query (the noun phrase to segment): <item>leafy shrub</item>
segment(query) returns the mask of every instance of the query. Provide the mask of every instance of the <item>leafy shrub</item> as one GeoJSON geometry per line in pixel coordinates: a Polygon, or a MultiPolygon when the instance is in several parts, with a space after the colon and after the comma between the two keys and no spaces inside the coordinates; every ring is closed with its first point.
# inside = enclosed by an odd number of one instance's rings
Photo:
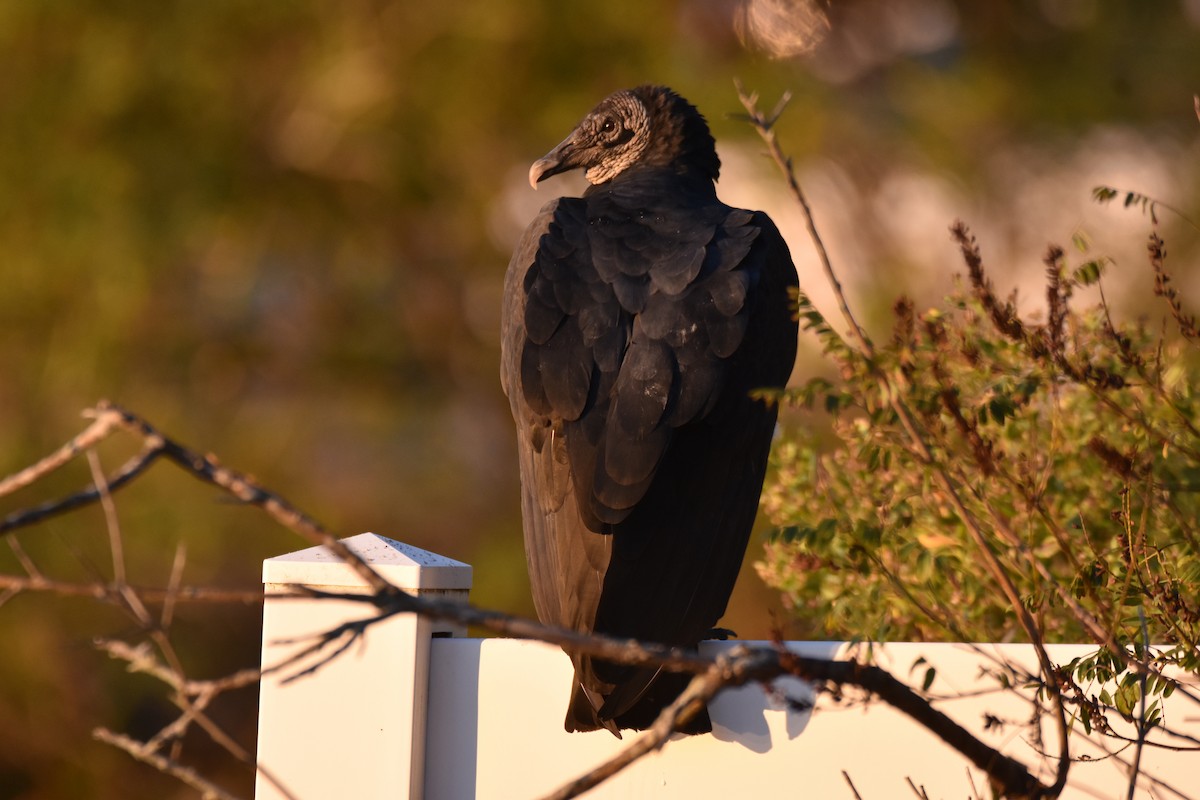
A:
{"type": "MultiPolygon", "coordinates": [[[[1148,248],[1157,294],[1164,303],[1163,325],[1115,320],[1101,290],[1106,259],[1086,259],[1072,267],[1061,248],[1051,247],[1045,258],[1048,313],[1042,321],[1021,318],[1014,299],[997,298],[974,239],[960,222],[951,230],[964,256],[968,274],[941,307],[918,313],[906,298],[895,303],[892,340],[859,347],[842,340],[803,296],[798,297],[799,316],[840,370],[840,381],[814,379],[783,398],[827,417],[833,440],[797,431],[775,448],[776,470],[763,496],[766,513],[777,528],[758,570],[799,617],[820,622],[824,634],[835,638],[988,641],[1024,640],[1029,636],[963,520],[973,519],[1047,641],[1088,641],[1137,649],[1147,641],[1176,645],[1157,658],[1196,671],[1200,636],[1200,421],[1195,394],[1197,326],[1170,285],[1162,239],[1152,233],[1148,248]],[[1077,289],[1100,286],[1100,304],[1079,310],[1071,302],[1077,289]]],[[[1100,652],[1070,667],[1080,681],[1119,676],[1124,662],[1100,652]]]]}

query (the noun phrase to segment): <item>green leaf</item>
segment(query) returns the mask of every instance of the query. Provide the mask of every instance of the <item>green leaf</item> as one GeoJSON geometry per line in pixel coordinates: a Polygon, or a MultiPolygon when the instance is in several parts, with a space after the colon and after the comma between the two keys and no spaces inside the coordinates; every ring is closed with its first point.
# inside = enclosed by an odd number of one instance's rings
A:
{"type": "Polygon", "coordinates": [[[1072,273],[1071,279],[1074,284],[1078,286],[1089,286],[1093,285],[1099,281],[1104,271],[1106,265],[1107,259],[1094,259],[1084,263],[1075,269],[1072,273]]]}
{"type": "Polygon", "coordinates": [[[1119,690],[1114,698],[1115,702],[1115,708],[1126,720],[1131,720],[1133,716],[1133,711],[1140,699],[1140,694],[1137,690],[1137,686],[1124,686],[1119,690]]]}

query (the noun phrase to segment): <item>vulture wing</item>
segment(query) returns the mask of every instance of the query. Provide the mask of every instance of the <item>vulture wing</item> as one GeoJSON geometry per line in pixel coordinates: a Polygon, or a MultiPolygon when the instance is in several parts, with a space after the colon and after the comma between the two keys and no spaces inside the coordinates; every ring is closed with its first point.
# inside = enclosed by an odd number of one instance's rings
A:
{"type": "MultiPolygon", "coordinates": [[[[683,646],[696,645],[722,616],[741,564],[757,507],[777,411],[749,396],[754,388],[784,386],[795,358],[796,332],[787,290],[797,282],[786,244],[765,214],[726,207],[711,193],[689,191],[670,175],[651,171],[639,178],[591,188],[582,198],[562,198],[547,205],[524,233],[506,274],[502,327],[502,380],[517,424],[527,559],[538,617],[549,624],[683,646]]],[[[686,683],[686,678],[574,656],[577,688],[567,715],[567,730],[645,728],[686,683]]],[[[707,718],[698,720],[695,730],[707,730],[707,718]]]]}

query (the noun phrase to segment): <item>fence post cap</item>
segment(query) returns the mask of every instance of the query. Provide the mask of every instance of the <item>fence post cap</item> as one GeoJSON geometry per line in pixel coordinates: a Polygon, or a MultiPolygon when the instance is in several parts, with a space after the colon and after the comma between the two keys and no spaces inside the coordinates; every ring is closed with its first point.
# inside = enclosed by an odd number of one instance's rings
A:
{"type": "MultiPolygon", "coordinates": [[[[472,569],[470,565],[373,533],[368,532],[340,540],[353,552],[358,555],[391,583],[406,591],[431,590],[470,590],[472,569]]],[[[268,559],[263,562],[263,583],[268,584],[300,584],[316,586],[366,587],[365,582],[327,546],[316,546],[268,559]]]]}

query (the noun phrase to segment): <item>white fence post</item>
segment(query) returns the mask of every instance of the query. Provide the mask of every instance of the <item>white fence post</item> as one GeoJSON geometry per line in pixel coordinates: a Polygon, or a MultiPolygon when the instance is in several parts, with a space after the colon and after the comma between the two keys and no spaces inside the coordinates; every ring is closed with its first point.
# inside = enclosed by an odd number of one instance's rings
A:
{"type": "MultiPolygon", "coordinates": [[[[363,638],[313,672],[288,680],[319,660],[310,656],[264,677],[261,683],[258,738],[256,798],[264,800],[291,796],[299,800],[353,797],[360,800],[415,798],[422,797],[430,640],[433,636],[464,635],[462,628],[404,613],[371,626],[363,638]]],[[[368,593],[365,583],[326,547],[314,547],[264,561],[263,665],[267,670],[313,643],[316,637],[345,623],[370,617],[376,610],[370,604],[347,600],[271,597],[300,584],[336,593],[368,593]]],[[[342,541],[394,585],[419,595],[450,595],[465,600],[471,584],[471,566],[369,532],[342,541]]]]}

